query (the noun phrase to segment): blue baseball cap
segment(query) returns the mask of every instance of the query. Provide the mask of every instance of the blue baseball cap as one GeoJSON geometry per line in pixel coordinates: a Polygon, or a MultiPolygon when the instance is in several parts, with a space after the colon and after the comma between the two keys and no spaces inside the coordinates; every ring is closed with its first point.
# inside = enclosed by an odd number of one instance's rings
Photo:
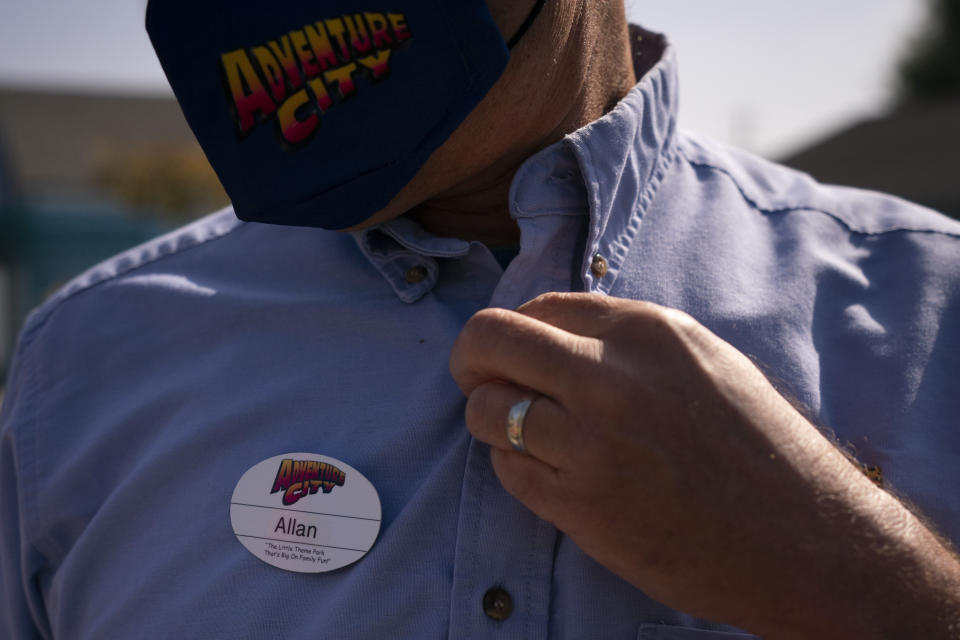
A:
{"type": "MultiPolygon", "coordinates": [[[[387,205],[487,94],[507,66],[510,50],[482,0],[399,0],[392,7],[363,0],[341,0],[319,3],[273,0],[269,3],[244,0],[149,0],[146,20],[148,33],[185,116],[232,201],[238,218],[250,221],[341,229],[359,224],[387,205]]],[[[524,24],[508,45],[515,44],[540,12],[545,0],[538,0],[524,24]]]]}

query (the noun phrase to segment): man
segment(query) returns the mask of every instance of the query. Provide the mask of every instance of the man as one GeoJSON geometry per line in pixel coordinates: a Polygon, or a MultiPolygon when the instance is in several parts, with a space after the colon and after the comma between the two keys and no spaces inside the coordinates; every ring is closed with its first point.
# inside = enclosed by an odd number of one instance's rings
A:
{"type": "Polygon", "coordinates": [[[661,36],[625,26],[623,4],[567,0],[441,4],[410,2],[382,14],[347,2],[316,8],[224,9],[153,0],[147,23],[182,106],[243,217],[282,224],[240,223],[228,209],[84,273],[34,314],[24,331],[2,416],[2,620],[12,637],[288,637],[747,638],[960,637],[960,566],[945,539],[960,540],[955,379],[960,349],[960,230],[954,222],[889,197],[817,185],[804,176],[676,131],[674,54],[661,36]],[[873,471],[871,480],[780,394],[791,397],[873,471]],[[286,513],[259,539],[242,527],[261,510],[286,513]],[[369,543],[334,532],[346,519],[377,538],[369,543]],[[219,61],[226,92],[201,73],[207,60],[219,61]],[[333,572],[317,567],[342,552],[358,554],[333,572]],[[247,497],[250,478],[277,502],[247,497]],[[426,80],[403,65],[405,54],[430,71],[426,80]],[[311,517],[338,523],[311,531],[311,517]],[[349,227],[351,234],[297,226],[349,227]],[[357,145],[323,146],[346,135],[357,145]],[[778,384],[778,394],[745,354],[778,384]]]}

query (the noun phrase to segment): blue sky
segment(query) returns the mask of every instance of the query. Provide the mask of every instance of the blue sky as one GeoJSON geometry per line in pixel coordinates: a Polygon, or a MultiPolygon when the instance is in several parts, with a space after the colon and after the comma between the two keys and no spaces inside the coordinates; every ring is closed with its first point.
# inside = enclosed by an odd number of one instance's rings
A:
{"type": "MultiPolygon", "coordinates": [[[[920,0],[685,0],[626,0],[630,18],[649,28],[667,33],[678,49],[681,74],[681,125],[774,157],[810,143],[856,119],[880,113],[889,103],[893,65],[921,24],[926,4],[920,0]]],[[[5,0],[0,8],[0,84],[77,87],[154,93],[169,91],[143,28],[144,0],[5,0]]]]}

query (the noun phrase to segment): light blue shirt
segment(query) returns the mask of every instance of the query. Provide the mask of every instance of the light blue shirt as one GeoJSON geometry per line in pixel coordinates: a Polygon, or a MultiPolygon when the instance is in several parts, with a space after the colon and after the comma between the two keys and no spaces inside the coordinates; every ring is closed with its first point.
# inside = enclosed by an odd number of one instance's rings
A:
{"type": "MultiPolygon", "coordinates": [[[[866,464],[880,466],[888,484],[910,499],[946,536],[960,543],[960,224],[888,196],[816,184],[806,176],[676,130],[675,56],[669,46],[632,92],[608,115],[529,159],[515,177],[508,205],[522,232],[521,250],[504,272],[485,245],[430,235],[405,218],[357,235],[239,222],[228,209],[117,257],[80,276],[32,314],[22,334],[0,422],[0,636],[15,638],[598,638],[700,640],[743,637],[660,605],[598,565],[549,524],[540,520],[503,490],[490,466],[488,448],[472,440],[464,426],[464,400],[447,371],[450,347],[469,316],[485,306],[515,307],[543,292],[577,290],[651,301],[685,310],[759,363],[782,390],[804,405],[866,464]],[[241,545],[231,529],[229,505],[233,488],[244,471],[265,458],[299,450],[334,457],[361,471],[378,489],[384,515],[379,537],[366,557],[336,572],[312,575],[286,572],[258,560],[241,545]],[[513,615],[498,623],[484,614],[483,596],[497,585],[512,595],[513,615]],[[602,278],[590,269],[598,254],[608,263],[602,278]]],[[[653,64],[661,40],[648,34],[637,64],[653,64]]]]}

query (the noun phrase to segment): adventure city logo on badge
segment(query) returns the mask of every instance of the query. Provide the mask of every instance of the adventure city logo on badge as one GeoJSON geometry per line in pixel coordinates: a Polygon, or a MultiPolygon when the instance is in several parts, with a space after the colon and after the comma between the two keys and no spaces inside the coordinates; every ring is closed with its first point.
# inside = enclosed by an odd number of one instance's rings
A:
{"type": "Polygon", "coordinates": [[[346,473],[332,464],[315,460],[297,460],[286,458],[281,461],[270,494],[283,491],[282,503],[287,506],[297,503],[301,498],[318,493],[322,489],[323,493],[328,494],[337,486],[344,486],[346,473]]]}

